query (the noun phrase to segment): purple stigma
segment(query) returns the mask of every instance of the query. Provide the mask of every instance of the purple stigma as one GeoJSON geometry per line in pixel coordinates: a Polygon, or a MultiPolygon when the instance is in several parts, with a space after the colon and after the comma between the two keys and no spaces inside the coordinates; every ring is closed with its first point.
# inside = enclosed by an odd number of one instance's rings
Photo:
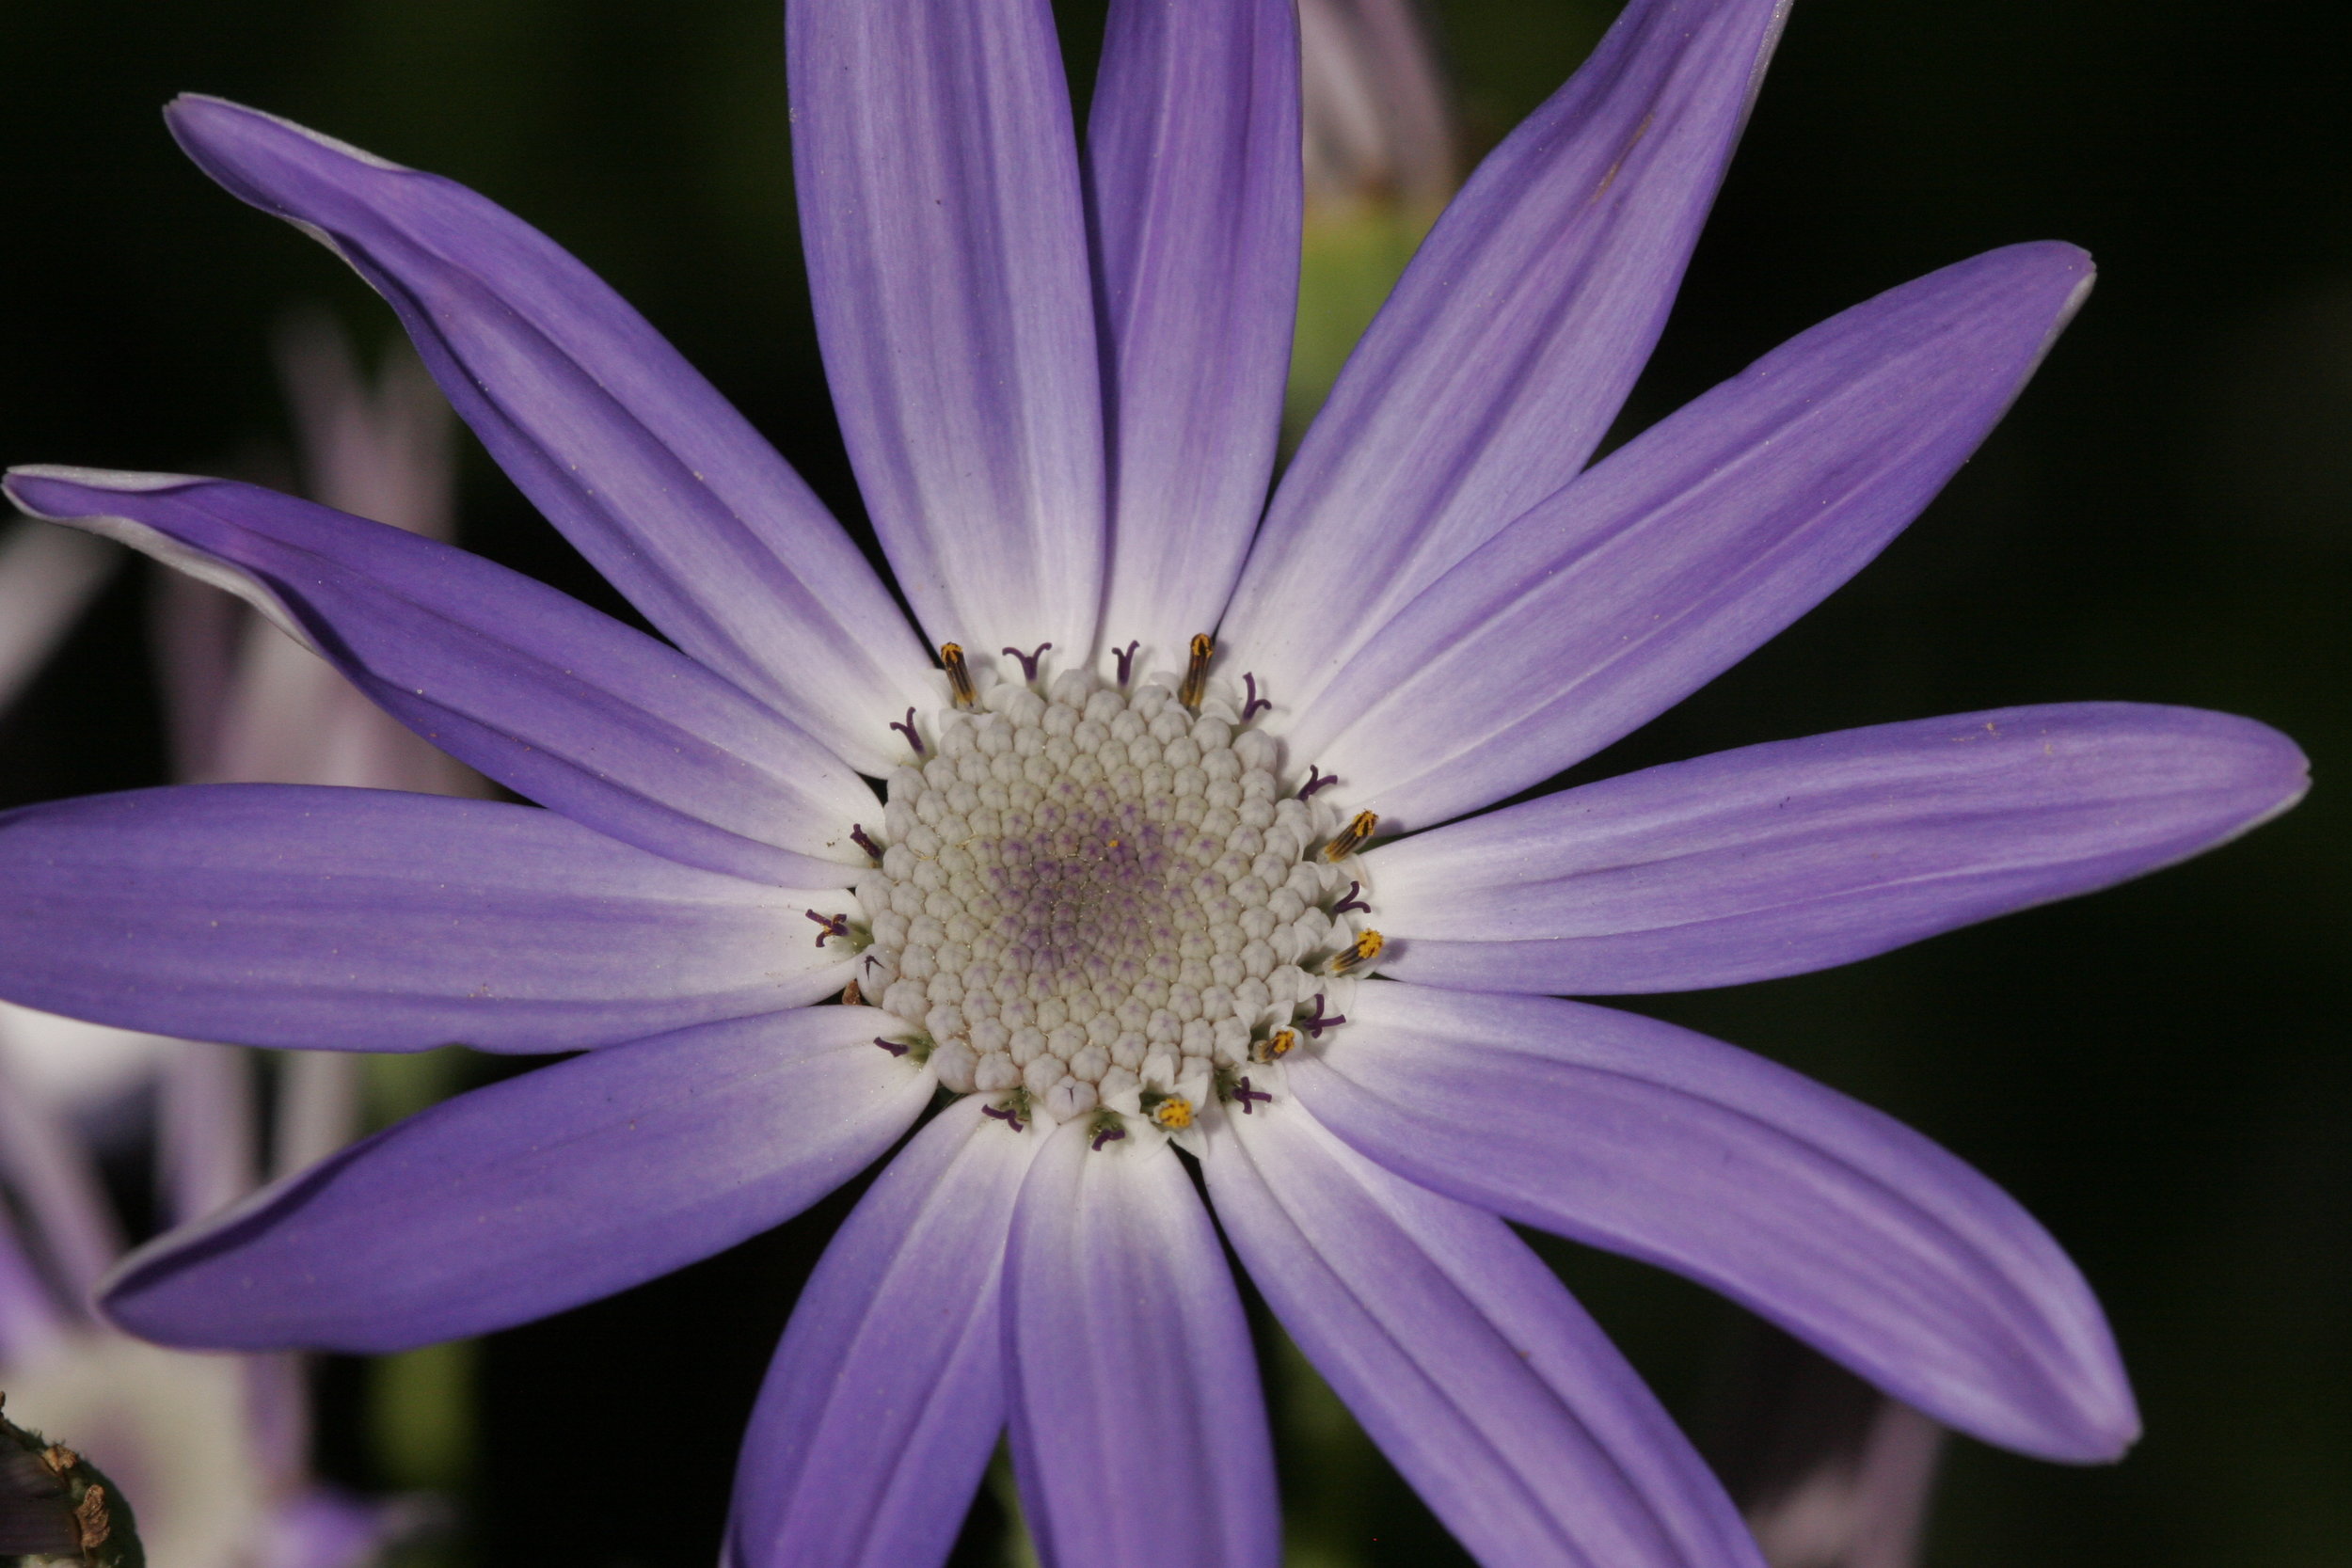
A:
{"type": "Polygon", "coordinates": [[[1258,694],[1253,673],[1245,673],[1244,677],[1246,685],[1246,702],[1240,718],[1244,724],[1249,722],[1256,711],[1262,708],[1271,710],[1272,703],[1258,694]]]}
{"type": "Polygon", "coordinates": [[[911,1048],[908,1044],[891,1041],[881,1037],[875,1037],[872,1043],[895,1057],[904,1057],[911,1048]]]}
{"type": "Polygon", "coordinates": [[[1246,1076],[1239,1080],[1235,1087],[1233,1098],[1238,1101],[1244,1115],[1253,1114],[1254,1102],[1270,1102],[1274,1097],[1268,1092],[1254,1089],[1249,1079],[1246,1076]]]}
{"type": "Polygon", "coordinates": [[[906,712],[905,721],[892,721],[888,727],[900,732],[906,736],[914,752],[919,756],[926,754],[927,750],[914,725],[915,708],[910,707],[906,712]]]}
{"type": "Polygon", "coordinates": [[[855,844],[875,862],[880,863],[882,858],[882,849],[870,837],[864,832],[861,824],[853,824],[850,836],[855,844]]]}
{"type": "Polygon", "coordinates": [[[1038,666],[1043,653],[1054,645],[1049,641],[1040,645],[1034,652],[1025,655],[1015,648],[1006,647],[999,651],[1019,661],[1024,669],[1025,680],[1033,682],[1036,678],[1038,666]]]}
{"type": "Polygon", "coordinates": [[[1025,1124],[1017,1110],[1007,1107],[987,1106],[982,1108],[983,1116],[1005,1121],[1011,1129],[1017,1132],[1022,1130],[1025,1124]]]}
{"type": "Polygon", "coordinates": [[[1124,1139],[1127,1135],[1124,1125],[1116,1125],[1103,1130],[1091,1140],[1090,1150],[1100,1151],[1106,1143],[1124,1139]]]}
{"type": "Polygon", "coordinates": [[[1313,1017],[1298,1022],[1298,1026],[1317,1039],[1325,1030],[1348,1022],[1344,1015],[1326,1015],[1325,1010],[1325,993],[1317,992],[1313,999],[1313,1017]]]}
{"type": "Polygon", "coordinates": [[[1346,895],[1330,911],[1335,916],[1352,910],[1369,913],[1372,906],[1359,898],[1361,888],[1360,882],[1353,879],[1346,895]]]}
{"type": "Polygon", "coordinates": [[[1338,782],[1337,774],[1323,774],[1318,766],[1311,764],[1310,779],[1298,789],[1297,798],[1304,800],[1322,788],[1338,782]]]}
{"type": "Polygon", "coordinates": [[[1128,685],[1132,672],[1132,661],[1139,645],[1139,641],[1131,641],[1124,650],[1112,649],[1117,665],[1117,684],[1122,689],[1128,685]]]}
{"type": "Polygon", "coordinates": [[[846,914],[823,915],[812,909],[804,911],[808,917],[824,928],[816,939],[816,945],[822,947],[828,939],[836,937],[845,938],[849,935],[849,922],[846,914]]]}

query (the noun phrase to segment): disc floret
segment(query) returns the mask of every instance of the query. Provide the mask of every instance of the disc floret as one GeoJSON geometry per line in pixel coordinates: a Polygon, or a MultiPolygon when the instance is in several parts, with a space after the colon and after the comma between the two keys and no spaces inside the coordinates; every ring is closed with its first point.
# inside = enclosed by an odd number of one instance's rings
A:
{"type": "Polygon", "coordinates": [[[1027,681],[1000,681],[941,707],[923,723],[925,748],[889,776],[879,866],[855,885],[870,943],[857,968],[861,994],[922,1033],[940,1083],[955,1092],[1022,1096],[1027,1109],[1051,1121],[1116,1115],[1168,1135],[1184,1136],[1213,1103],[1216,1075],[1255,1062],[1336,974],[1360,975],[1379,948],[1354,849],[1366,834],[1326,801],[1281,786],[1279,745],[1263,728],[1242,722],[1232,692],[1190,668],[1120,688],[1065,672],[1042,692],[1027,681]]]}

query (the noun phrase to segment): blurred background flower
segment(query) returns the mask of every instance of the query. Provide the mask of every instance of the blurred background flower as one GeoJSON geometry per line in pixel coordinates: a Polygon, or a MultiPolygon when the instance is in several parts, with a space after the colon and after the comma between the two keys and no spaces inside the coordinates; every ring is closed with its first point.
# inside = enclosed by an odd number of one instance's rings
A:
{"type": "MultiPolygon", "coordinates": [[[[309,1164],[356,1137],[368,1117],[365,1074],[375,1073],[391,1115],[438,1094],[445,1057],[376,1064],[337,1053],[264,1053],[105,1028],[0,1002],[0,1381],[12,1415],[87,1451],[130,1497],[155,1568],[359,1568],[432,1516],[421,1499],[369,1503],[311,1479],[310,1358],[298,1355],[198,1356],[159,1350],[93,1321],[87,1291],[123,1249],[126,1227],[104,1185],[96,1140],[127,1182],[152,1174],[153,1204],[138,1193],[132,1223],[154,1230],[213,1213],[275,1175],[309,1164]]],[[[390,721],[321,660],[230,595],[175,574],[154,575],[150,627],[174,776],[191,782],[283,782],[482,794],[481,779],[390,721]]],[[[408,349],[397,344],[372,383],[331,318],[304,314],[278,330],[278,356],[308,491],[331,504],[438,538],[452,534],[453,416],[408,349]]],[[[119,562],[114,551],[60,548],[54,530],[28,524],[0,549],[0,707],[41,671],[119,562]]],[[[465,1346],[380,1363],[369,1409],[384,1445],[425,1453],[402,1468],[430,1478],[463,1436],[465,1346]]]]}
{"type": "Polygon", "coordinates": [[[1324,400],[1351,349],[1460,181],[1454,110],[1433,36],[1416,0],[1300,0],[1301,120],[1305,197],[1299,307],[1285,411],[1285,434],[1295,442],[1324,400]]]}
{"type": "MultiPolygon", "coordinates": [[[[2021,239],[2067,238],[2099,257],[2103,281],[2058,355],[1977,460],[1897,546],[1805,623],[1579,777],[1770,738],[1995,704],[2090,696],[2195,704],[2261,717],[2304,743],[2320,780],[2310,802],[2230,853],[2101,897],[1947,936],[1844,971],[1675,998],[1657,1013],[1759,1050],[1906,1119],[1983,1167],[2051,1227],[2098,1287],[2133,1372],[2149,1436],[2113,1470],[2062,1472],[1951,1442],[1920,1558],[1932,1565],[2311,1565],[2341,1560],[2352,1537],[2352,1061],[2344,1041],[2352,827],[2329,771],[2344,745],[2352,560],[2352,126],[2341,0],[2278,0],[2255,13],[2211,0],[1802,0],[1666,336],[1623,421],[1633,431],[1840,306],[1956,257],[2021,239]]],[[[847,516],[857,505],[822,392],[794,242],[775,0],[212,0],[199,8],[98,0],[16,0],[0,14],[0,47],[26,69],[0,102],[0,155],[21,223],[0,258],[0,458],[205,471],[279,418],[267,337],[291,299],[320,298],[373,335],[384,317],[330,256],[249,215],[184,165],[154,117],[177,90],[216,91],[292,116],[519,206],[638,304],[847,516]]],[[[748,1398],[799,1283],[853,1193],[703,1267],[485,1344],[474,1495],[480,1560],[707,1564],[748,1398]],[[613,1421],[662,1434],[659,1481],[613,1421]]],[[[117,574],[0,727],[0,805],[164,781],[172,765],[141,574],[117,574]]],[[[1702,1292],[1611,1259],[1538,1243],[1692,1429],[1739,1449],[1752,1324],[1702,1292]]],[[[1597,0],[1439,0],[1422,13],[1443,71],[1462,168],[1568,73],[1614,11],[1597,0]]],[[[1289,1465],[1290,1511],[1328,1562],[1425,1565],[1460,1559],[1340,1413],[1297,1382],[1280,1442],[1313,1436],[1318,1464],[1289,1465]]],[[[458,469],[468,546],[626,614],[468,443],[458,469]]],[[[372,1372],[337,1361],[323,1369],[319,1466],[361,1486],[389,1479],[369,1440],[372,1372]]],[[[1000,1561],[1001,1517],[981,1505],[963,1560],[1000,1561]]],[[[1088,57],[1100,7],[1060,6],[1073,62],[1088,57]]]]}

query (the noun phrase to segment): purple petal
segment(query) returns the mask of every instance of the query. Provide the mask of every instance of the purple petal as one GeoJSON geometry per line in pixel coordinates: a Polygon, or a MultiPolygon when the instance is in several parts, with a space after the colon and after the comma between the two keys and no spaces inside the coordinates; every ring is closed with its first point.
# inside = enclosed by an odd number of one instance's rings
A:
{"type": "Polygon", "coordinates": [[[2064,1462],[2112,1460],[2137,1435],[2137,1414],[2103,1316],[2077,1271],[2028,1214],[1976,1171],[1899,1123],[1758,1057],[1662,1022],[1605,1008],[1549,999],[1470,996],[1414,985],[1360,985],[1329,1054],[1292,1070],[1291,1087],[1335,1132],[1393,1171],[1467,1203],[1677,1271],[1723,1291],[1941,1421],[2004,1447],[2064,1462]]]}
{"type": "Polygon", "coordinates": [[[1572,478],[1597,446],[1655,342],[1781,24],[1787,0],[1635,0],[1575,77],[1490,154],[1433,230],[1344,370],[1285,476],[1222,632],[1281,703],[1300,709],[1385,621],[1471,550],[1572,478]]]}
{"type": "Polygon", "coordinates": [[[843,433],[868,510],[901,588],[930,637],[986,654],[1049,641],[1072,663],[1089,657],[1102,587],[1104,493],[1102,396],[1074,145],[1065,82],[1047,0],[792,0],[786,13],[796,185],[819,339],[843,433]]]}
{"type": "Polygon", "coordinates": [[[1926,504],[1994,424],[2090,286],[2090,260],[2073,247],[2049,243],[1994,251],[1888,292],[1804,333],[1637,438],[1486,543],[1391,620],[1301,714],[1288,736],[1294,757],[1318,762],[1396,827],[1431,825],[1537,783],[1645,722],[1767,641],[1862,567],[1926,504]]]}
{"type": "Polygon", "coordinates": [[[2190,709],[2112,703],[2007,709],[1859,729],[1733,751],[1619,777],[1402,840],[1365,857],[1387,937],[1381,969],[1393,978],[1470,990],[1588,993],[1679,990],[1794,974],[1855,960],[1973,921],[2112,884],[2211,847],[2289,807],[2307,787],[2307,763],[2287,738],[2254,721],[2190,709]]]}
{"type": "Polygon", "coordinates": [[[851,763],[879,775],[897,758],[884,724],[911,703],[930,703],[929,665],[878,578],[791,468],[641,317],[580,262],[536,230],[460,184],[397,166],[276,118],[214,99],[187,96],[171,105],[168,123],[187,153],[233,194],[325,241],[392,304],[445,393],[516,483],[655,626],[692,657],[764,698],[851,763]]]}
{"type": "Polygon", "coordinates": [[[1629,1568],[1762,1563],[1729,1498],[1642,1382],[1553,1275],[1499,1219],[1412,1185],[1355,1152],[1294,1102],[1230,1122],[1205,1163],[1211,1197],[1237,1253],[1279,1318],[1422,1498],[1473,1555],[1487,1563],[1577,1562],[1629,1568]]]}
{"type": "Polygon", "coordinates": [[[1170,1145],[1126,1139],[1090,1148],[1095,1132],[1083,1117],[1057,1128],[1023,1187],[1008,1249],[1006,1341],[1010,1363],[1012,1449],[1024,1507],[1045,1562],[1236,1568],[1279,1560],[1279,1517],[1263,1403],[1246,1322],[1214,1229],[1170,1145]]]}
{"type": "Polygon", "coordinates": [[[180,1037],[282,1047],[405,1051],[460,1042],[493,1051],[545,1052],[614,1043],[685,1025],[802,1006],[846,983],[850,959],[840,942],[820,947],[807,908],[838,913],[846,894],[777,889],[682,866],[610,840],[548,811],[500,803],[332,787],[206,784],[33,805],[0,816],[0,993],[36,1007],[180,1037]]]}
{"type": "Polygon", "coordinates": [[[550,588],[453,546],[261,488],[233,483],[56,468],[18,468],[6,481],[10,499],[46,517],[71,518],[242,595],[317,651],[398,720],[485,774],[597,831],[679,862],[765,882],[840,886],[866,861],[846,836],[854,820],[879,812],[877,799],[848,764],[693,660],[550,588]]]}
{"type": "Polygon", "coordinates": [[[1005,1380],[997,1304],[1006,1237],[1021,1183],[1044,1139],[981,1116],[982,1101],[965,1097],[930,1123],[888,1164],[831,1243],[799,1300],[755,1408],[740,1459],[726,1561],[734,1568],[825,1563],[889,1568],[939,1562],[946,1557],[1005,1421],[1005,1380]]]}
{"type": "Polygon", "coordinates": [[[34,676],[119,563],[119,553],[100,542],[59,530],[18,522],[0,531],[0,713],[4,713],[34,676]]]}
{"type": "Polygon", "coordinates": [[[1115,0],[1089,119],[1088,176],[1102,300],[1110,418],[1111,515],[1104,632],[1115,645],[1140,640],[1144,663],[1182,667],[1189,637],[1216,627],[1263,505],[1275,454],[1297,289],[1301,206],[1298,24],[1286,0],[1224,0],[1175,9],[1152,0],[1115,0]]]}
{"type": "Polygon", "coordinates": [[[796,1010],[694,1028],[584,1055],[447,1101],[261,1192],[207,1223],[170,1233],[127,1258],[102,1289],[102,1306],[119,1326],[164,1344],[223,1349],[311,1348],[377,1354],[501,1328],[598,1298],[723,1249],[802,1211],[884,1151],[922,1109],[933,1088],[928,1074],[871,1044],[883,1015],[866,1007],[796,1010]]]}

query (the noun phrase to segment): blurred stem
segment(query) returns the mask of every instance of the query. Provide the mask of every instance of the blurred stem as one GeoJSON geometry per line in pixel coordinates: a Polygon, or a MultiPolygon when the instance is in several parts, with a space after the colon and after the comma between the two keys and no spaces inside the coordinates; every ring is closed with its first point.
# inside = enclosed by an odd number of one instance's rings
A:
{"type": "Polygon", "coordinates": [[[1275,1443],[1285,1485],[1285,1559],[1288,1568],[1359,1568],[1366,1561],[1359,1546],[1364,1532],[1364,1501],[1376,1482],[1380,1466],[1375,1449],[1344,1404],[1279,1325],[1273,1328],[1269,1370],[1274,1392],[1275,1443]]]}
{"type": "Polygon", "coordinates": [[[1435,212],[1377,198],[1319,205],[1308,214],[1302,239],[1300,292],[1284,414],[1285,445],[1294,447],[1324,402],[1352,349],[1386,298],[1436,216],[1435,212]]]}
{"type": "MultiPolygon", "coordinates": [[[[369,1366],[366,1404],[372,1456],[385,1483],[394,1488],[463,1496],[477,1457],[478,1411],[475,1391],[480,1342],[463,1339],[374,1359],[369,1366]]],[[[364,1099],[368,1126],[380,1129],[430,1107],[464,1088],[469,1053],[457,1046],[429,1052],[367,1056],[364,1099]]]]}
{"type": "Polygon", "coordinates": [[[1040,1560],[1025,1520],[1008,1445],[1000,1441],[990,1465],[986,1484],[1002,1510],[1006,1520],[1002,1560],[1005,1568],[1040,1568],[1040,1560]]]}
{"type": "Polygon", "coordinates": [[[453,1046],[421,1053],[371,1054],[364,1057],[366,1075],[364,1095],[366,1124],[370,1131],[388,1126],[450,1097],[464,1086],[466,1066],[470,1054],[464,1047],[453,1046]]]}
{"type": "Polygon", "coordinates": [[[374,1359],[369,1366],[368,1404],[373,1459],[386,1484],[401,1490],[460,1495],[475,1462],[476,1406],[474,1394],[479,1341],[459,1340],[374,1359]]]}

